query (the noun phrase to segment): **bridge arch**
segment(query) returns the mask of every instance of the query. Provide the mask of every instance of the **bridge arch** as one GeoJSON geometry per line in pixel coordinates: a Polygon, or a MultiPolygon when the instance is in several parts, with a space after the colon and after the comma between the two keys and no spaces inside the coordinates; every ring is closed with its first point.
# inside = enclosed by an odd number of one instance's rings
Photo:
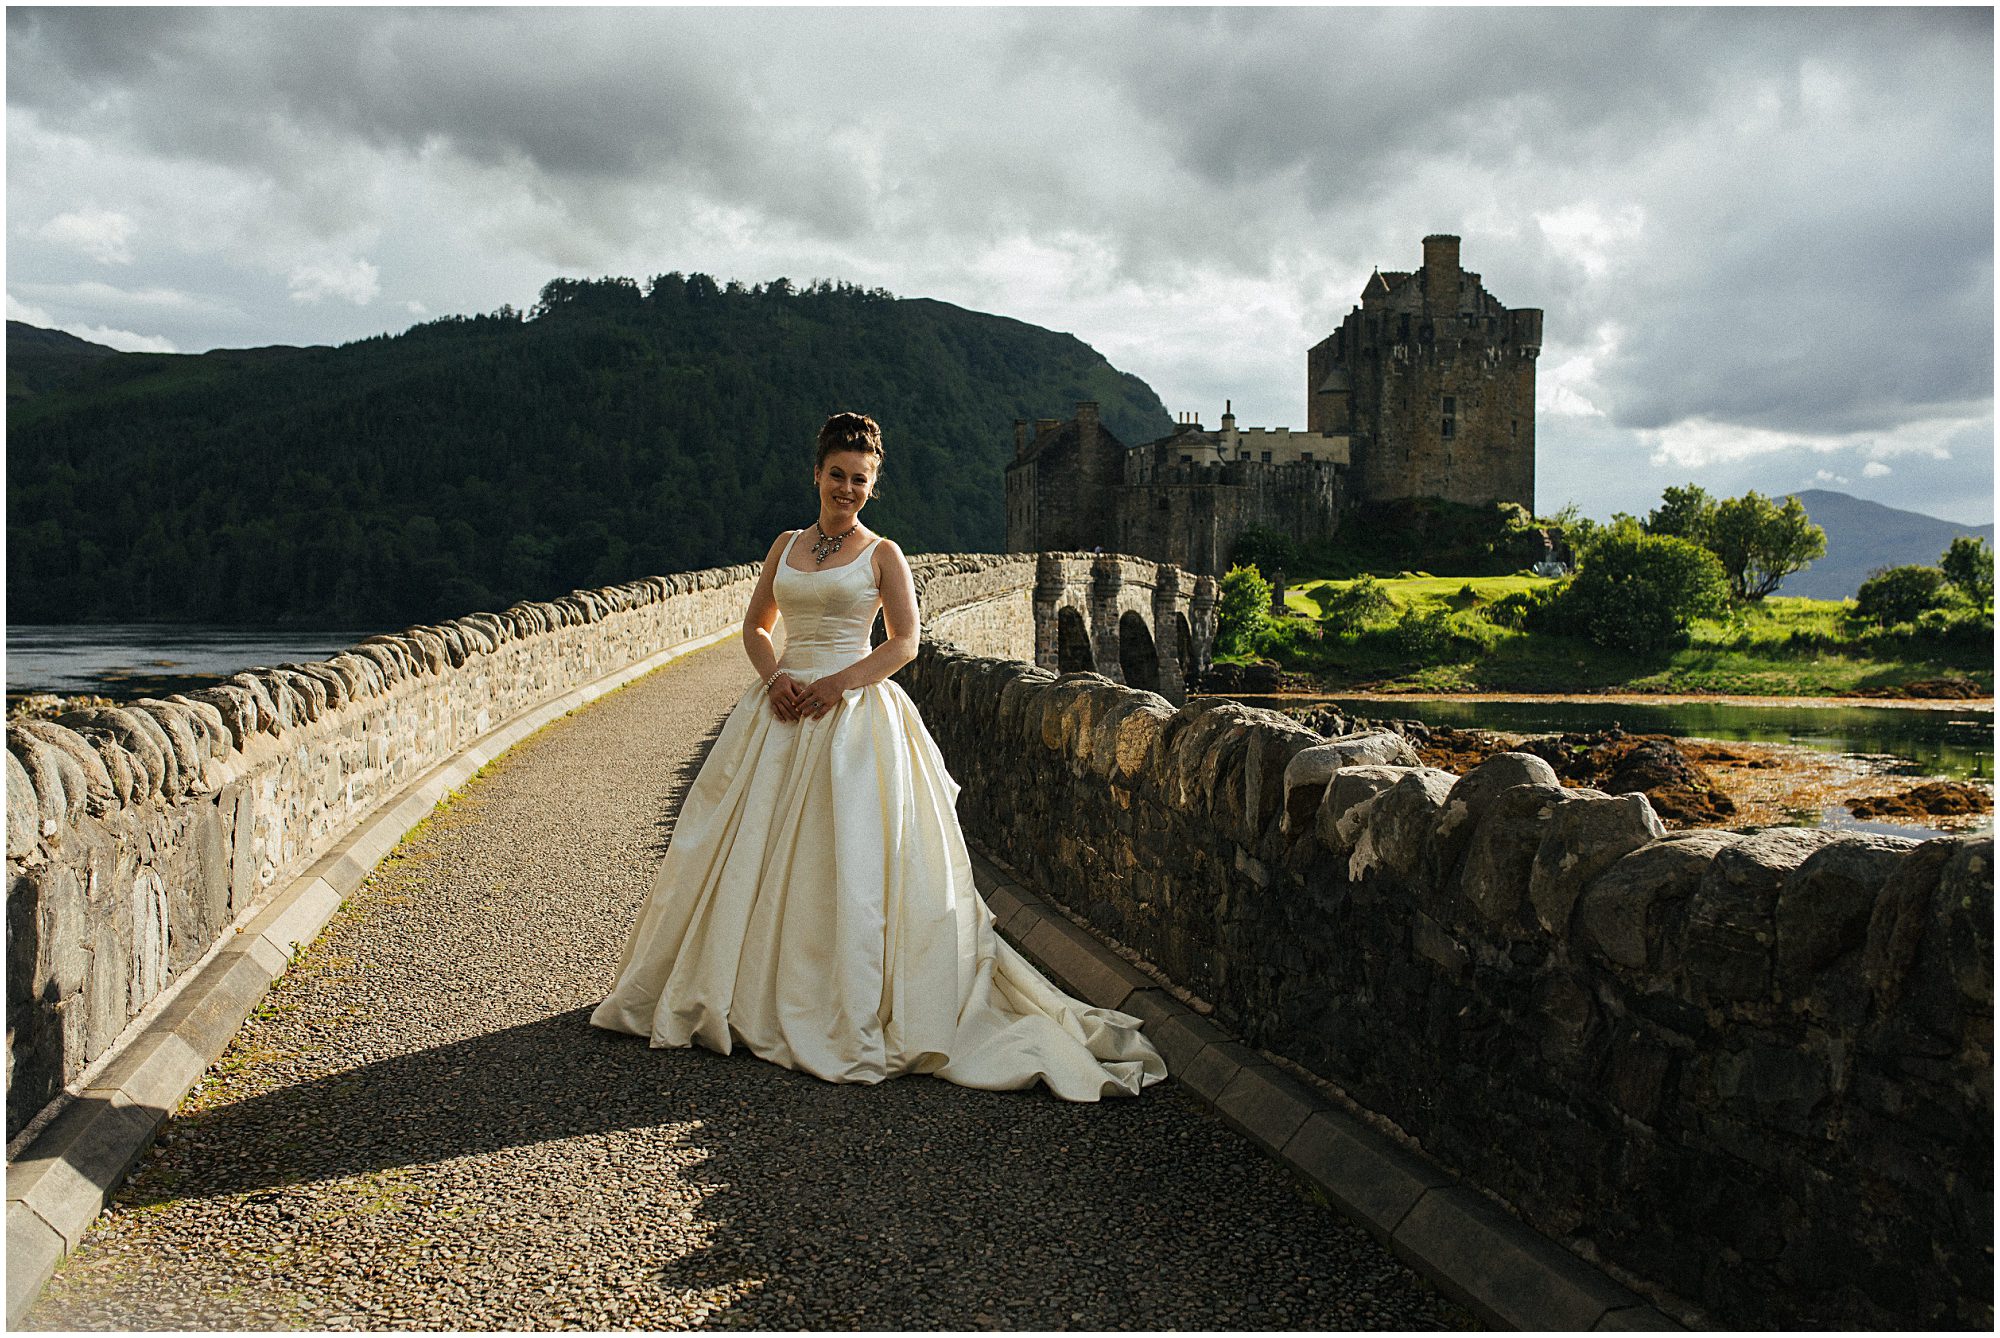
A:
{"type": "Polygon", "coordinates": [[[1057,612],[1057,630],[1056,667],[1060,673],[1087,671],[1095,668],[1095,659],[1091,647],[1089,633],[1082,613],[1074,606],[1063,606],[1057,612]]]}
{"type": "Polygon", "coordinates": [[[1122,679],[1127,686],[1150,691],[1158,691],[1160,680],[1159,656],[1154,638],[1143,617],[1133,610],[1127,610],[1121,614],[1118,625],[1118,656],[1122,679]]]}
{"type": "Polygon", "coordinates": [[[1034,595],[1036,664],[1061,672],[1089,669],[1126,685],[1157,692],[1173,701],[1185,700],[1187,679],[1208,664],[1217,587],[1212,577],[1192,575],[1175,566],[1122,555],[1067,553],[1038,554],[1034,595]],[[1079,628],[1088,651],[1087,664],[1077,653],[1079,628]]]}

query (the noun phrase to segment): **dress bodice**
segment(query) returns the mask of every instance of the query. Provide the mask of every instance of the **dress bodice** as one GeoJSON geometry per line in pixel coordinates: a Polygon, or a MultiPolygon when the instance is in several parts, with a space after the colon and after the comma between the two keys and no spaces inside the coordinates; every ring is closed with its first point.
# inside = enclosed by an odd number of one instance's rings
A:
{"type": "Polygon", "coordinates": [[[869,635],[881,598],[873,570],[872,549],[881,539],[872,540],[852,560],[830,569],[803,571],[790,566],[791,551],[802,534],[801,530],[788,544],[774,577],[773,591],[783,622],[786,646],[778,664],[787,671],[818,677],[841,669],[865,656],[870,650],[869,635]]]}

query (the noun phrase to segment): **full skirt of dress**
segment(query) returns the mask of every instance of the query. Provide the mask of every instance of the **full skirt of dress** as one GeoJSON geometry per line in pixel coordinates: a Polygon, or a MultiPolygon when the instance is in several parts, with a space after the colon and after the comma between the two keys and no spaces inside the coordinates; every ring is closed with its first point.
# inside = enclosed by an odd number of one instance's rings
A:
{"type": "Polygon", "coordinates": [[[931,1073],[963,1086],[1004,1091],[1043,1082],[1059,1097],[1079,1102],[1132,1093],[1167,1076],[1164,1062],[1130,1015],[1085,1004],[1061,991],[996,933],[991,912],[977,893],[954,805],[959,790],[912,702],[899,686],[887,680],[849,691],[823,718],[789,722],[776,719],[760,686],[751,689],[733,710],[686,798],[656,881],[624,948],[616,986],[590,1017],[597,1026],[647,1037],[654,1047],[701,1045],[727,1055],[738,1042],[764,1059],[834,1081],[871,1083],[908,1073],[931,1073]]]}

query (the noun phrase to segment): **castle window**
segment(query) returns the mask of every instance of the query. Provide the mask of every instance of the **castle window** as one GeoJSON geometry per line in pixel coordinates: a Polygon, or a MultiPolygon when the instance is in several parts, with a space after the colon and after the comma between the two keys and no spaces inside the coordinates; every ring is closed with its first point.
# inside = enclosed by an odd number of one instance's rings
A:
{"type": "Polygon", "coordinates": [[[1410,318],[1408,313],[1403,313],[1398,316],[1397,336],[1398,342],[1408,343],[1410,334],[1410,318]]]}
{"type": "Polygon", "coordinates": [[[1182,454],[1180,458],[1181,463],[1192,463],[1194,458],[1192,454],[1182,454]]]}
{"type": "Polygon", "coordinates": [[[1314,458],[1313,452],[1301,452],[1301,460],[1304,462],[1312,462],[1314,458]]]}
{"type": "Polygon", "coordinates": [[[1518,439],[1518,419],[1510,420],[1510,439],[1518,439]]]}
{"type": "Polygon", "coordinates": [[[1272,451],[1266,450],[1261,452],[1261,462],[1266,463],[1271,462],[1272,456],[1272,451]]]}
{"type": "Polygon", "coordinates": [[[1455,416],[1456,412],[1455,396],[1442,396],[1442,412],[1446,417],[1455,416]]]}
{"type": "Polygon", "coordinates": [[[1239,451],[1239,460],[1248,461],[1251,457],[1251,452],[1245,448],[1239,451]]]}
{"type": "Polygon", "coordinates": [[[1453,438],[1455,434],[1455,419],[1451,417],[1445,417],[1442,421],[1441,437],[1448,440],[1453,438]]]}

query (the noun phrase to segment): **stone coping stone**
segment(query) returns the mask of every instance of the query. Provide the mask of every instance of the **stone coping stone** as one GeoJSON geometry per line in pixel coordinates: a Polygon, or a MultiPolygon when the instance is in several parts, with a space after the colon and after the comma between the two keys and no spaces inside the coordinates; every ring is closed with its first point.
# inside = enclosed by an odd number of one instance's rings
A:
{"type": "Polygon", "coordinates": [[[133,1035],[122,1038],[90,1085],[40,1131],[7,1167],[7,1327],[16,1329],[63,1258],[75,1246],[162,1125],[240,1029],[271,983],[289,966],[293,947],[312,943],[341,904],[403,836],[479,769],[543,726],[670,661],[738,634],[733,627],[675,645],[533,707],[500,724],[381,803],[330,850],[281,889],[192,973],[174,998],[133,1035]]]}
{"type": "Polygon", "coordinates": [[[1167,1061],[1170,1075],[1258,1147],[1320,1190],[1336,1210],[1361,1224],[1410,1267],[1491,1327],[1537,1331],[1625,1330],[1676,1331],[1682,1327],[1588,1262],[1542,1236],[1423,1157],[1390,1139],[1174,998],[1169,992],[1039,899],[1017,876],[976,847],[973,851],[974,884],[993,906],[1000,929],[1034,960],[1023,940],[1039,935],[1049,972],[1063,989],[1079,994],[1079,984],[1067,969],[1075,952],[1098,959],[1080,973],[1085,979],[1137,977],[1119,1008],[1142,1020],[1144,1033],[1167,1061]]]}
{"type": "Polygon", "coordinates": [[[1460,1185],[1430,1190],[1415,1204],[1391,1237],[1390,1250],[1491,1326],[1514,1329],[1575,1331],[1593,1329],[1611,1312],[1641,1307],[1644,1301],[1589,1264],[1534,1232],[1477,1192],[1460,1185]]]}

